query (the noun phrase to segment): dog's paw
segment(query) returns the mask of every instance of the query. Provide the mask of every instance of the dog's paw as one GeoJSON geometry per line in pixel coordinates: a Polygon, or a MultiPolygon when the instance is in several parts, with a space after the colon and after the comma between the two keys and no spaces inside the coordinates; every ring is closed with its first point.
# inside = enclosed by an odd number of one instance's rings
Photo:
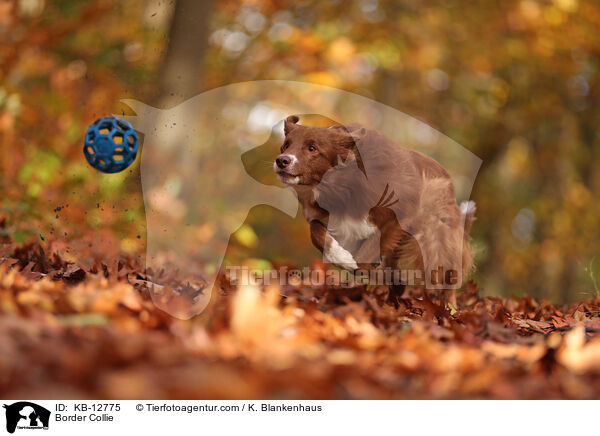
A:
{"type": "Polygon", "coordinates": [[[352,270],[359,269],[356,261],[353,257],[351,253],[344,248],[334,239],[332,239],[331,243],[324,253],[325,260],[330,263],[337,265],[345,269],[352,270]]]}

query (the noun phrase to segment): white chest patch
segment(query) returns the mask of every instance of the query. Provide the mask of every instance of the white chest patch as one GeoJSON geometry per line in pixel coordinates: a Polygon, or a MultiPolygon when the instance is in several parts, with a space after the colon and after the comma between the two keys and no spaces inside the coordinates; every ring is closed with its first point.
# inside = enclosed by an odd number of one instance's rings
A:
{"type": "Polygon", "coordinates": [[[352,252],[360,245],[360,243],[372,236],[378,231],[377,227],[368,222],[367,218],[360,220],[351,219],[346,217],[341,217],[333,215],[330,215],[328,223],[328,231],[332,237],[336,239],[341,246],[352,252]]]}

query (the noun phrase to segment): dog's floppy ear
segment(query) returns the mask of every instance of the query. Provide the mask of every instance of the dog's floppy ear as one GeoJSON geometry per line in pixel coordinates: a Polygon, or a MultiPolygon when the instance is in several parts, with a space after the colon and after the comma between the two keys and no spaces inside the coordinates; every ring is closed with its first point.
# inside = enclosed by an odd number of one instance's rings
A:
{"type": "Polygon", "coordinates": [[[344,168],[349,166],[352,164],[356,164],[357,160],[355,153],[353,151],[349,151],[344,160],[339,154],[337,157],[337,163],[336,167],[339,168],[344,168]]]}
{"type": "Polygon", "coordinates": [[[350,130],[350,134],[355,141],[359,141],[363,138],[364,138],[367,132],[365,128],[361,127],[354,130],[350,130]]]}
{"type": "Polygon", "coordinates": [[[357,124],[353,123],[348,125],[333,125],[328,127],[328,129],[338,132],[342,133],[347,136],[350,141],[346,141],[346,145],[353,147],[357,143],[363,139],[367,134],[367,130],[363,127],[357,124]]]}
{"type": "Polygon", "coordinates": [[[345,159],[338,155],[337,158],[337,164],[335,168],[340,169],[352,168],[356,167],[367,177],[367,173],[358,148],[355,144],[348,152],[345,159]]]}
{"type": "Polygon", "coordinates": [[[285,119],[284,126],[284,132],[286,135],[295,127],[299,120],[299,117],[295,115],[290,115],[285,119]]]}

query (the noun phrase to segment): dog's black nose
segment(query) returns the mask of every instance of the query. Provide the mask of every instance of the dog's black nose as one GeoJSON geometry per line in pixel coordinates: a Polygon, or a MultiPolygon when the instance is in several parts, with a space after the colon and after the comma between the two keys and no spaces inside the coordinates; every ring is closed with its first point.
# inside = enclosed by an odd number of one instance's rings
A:
{"type": "Polygon", "coordinates": [[[290,164],[291,160],[289,156],[285,155],[281,155],[276,159],[276,163],[279,168],[282,169],[286,167],[290,164]]]}

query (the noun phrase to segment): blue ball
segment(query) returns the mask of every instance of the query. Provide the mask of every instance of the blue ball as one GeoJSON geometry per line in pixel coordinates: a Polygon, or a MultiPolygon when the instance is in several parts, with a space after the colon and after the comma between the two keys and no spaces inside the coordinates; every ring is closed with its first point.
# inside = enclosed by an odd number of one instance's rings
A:
{"type": "Polygon", "coordinates": [[[107,173],[114,173],[119,172],[127,168],[135,161],[139,145],[139,138],[130,123],[122,119],[112,116],[108,116],[97,120],[89,126],[85,136],[84,154],[89,164],[98,170],[107,173]]]}

